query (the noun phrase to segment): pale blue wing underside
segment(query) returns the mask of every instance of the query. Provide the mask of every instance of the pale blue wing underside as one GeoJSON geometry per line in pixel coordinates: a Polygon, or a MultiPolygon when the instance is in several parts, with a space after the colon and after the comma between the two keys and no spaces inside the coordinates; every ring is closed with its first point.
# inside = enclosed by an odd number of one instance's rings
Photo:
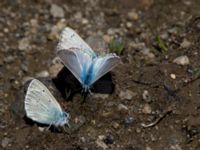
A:
{"type": "Polygon", "coordinates": [[[73,48],[81,50],[85,52],[86,53],[87,53],[92,57],[96,55],[89,45],[72,29],[68,27],[66,27],[66,29],[65,27],[61,33],[60,39],[56,49],[57,52],[64,49],[69,49],[73,48]]]}
{"type": "Polygon", "coordinates": [[[33,79],[29,85],[26,96],[25,97],[25,109],[27,117],[28,117],[37,122],[45,124],[54,124],[54,125],[60,120],[62,120],[63,119],[59,117],[63,116],[63,112],[60,106],[56,100],[50,92],[41,82],[36,79],[33,79]]]}
{"type": "Polygon", "coordinates": [[[72,49],[62,50],[58,51],[57,54],[59,56],[63,63],[72,73],[79,81],[82,85],[84,81],[82,76],[85,71],[87,74],[87,71],[89,68],[92,62],[92,57],[86,53],[80,50],[75,48],[70,48],[72,49]]]}
{"type": "Polygon", "coordinates": [[[66,27],[62,32],[61,35],[60,40],[57,47],[57,55],[59,56],[63,63],[72,73],[79,81],[83,86],[87,88],[91,86],[97,80],[108,72],[118,64],[120,60],[120,58],[114,54],[109,54],[105,56],[97,56],[93,51],[88,44],[84,42],[84,41],[75,31],[70,28],[66,27]]]}
{"type": "Polygon", "coordinates": [[[115,54],[107,54],[106,56],[102,56],[96,57],[93,61],[92,66],[93,64],[92,68],[93,72],[92,70],[92,75],[91,79],[90,84],[91,85],[104,75],[110,71],[116,66],[118,65],[120,61],[120,57],[119,57],[115,54]]]}

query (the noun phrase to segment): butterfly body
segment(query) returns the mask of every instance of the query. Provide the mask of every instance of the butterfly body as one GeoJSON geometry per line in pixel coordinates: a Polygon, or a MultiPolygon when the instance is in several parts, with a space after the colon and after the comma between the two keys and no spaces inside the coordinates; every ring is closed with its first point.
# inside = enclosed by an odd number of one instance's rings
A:
{"type": "Polygon", "coordinates": [[[96,81],[111,70],[113,68],[120,62],[120,58],[115,54],[107,54],[103,56],[96,55],[92,49],[84,42],[76,32],[69,28],[65,28],[62,32],[60,42],[58,43],[57,50],[57,54],[60,58],[63,63],[72,73],[78,80],[81,84],[83,88],[83,89],[86,93],[96,81]]]}

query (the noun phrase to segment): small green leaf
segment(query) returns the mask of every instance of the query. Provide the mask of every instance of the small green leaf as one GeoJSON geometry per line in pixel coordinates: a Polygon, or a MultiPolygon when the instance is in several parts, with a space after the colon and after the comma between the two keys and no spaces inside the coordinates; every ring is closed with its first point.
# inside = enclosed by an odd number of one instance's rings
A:
{"type": "Polygon", "coordinates": [[[161,38],[160,35],[157,35],[156,37],[156,41],[158,45],[162,52],[167,52],[168,50],[168,49],[165,43],[161,38]]]}
{"type": "Polygon", "coordinates": [[[116,53],[117,55],[121,55],[124,49],[125,45],[124,43],[118,40],[113,40],[115,39],[111,40],[109,44],[108,43],[109,52],[112,53],[116,53]]]}
{"type": "Polygon", "coordinates": [[[192,73],[193,73],[193,75],[195,78],[199,78],[200,76],[200,68],[195,68],[192,73]]]}

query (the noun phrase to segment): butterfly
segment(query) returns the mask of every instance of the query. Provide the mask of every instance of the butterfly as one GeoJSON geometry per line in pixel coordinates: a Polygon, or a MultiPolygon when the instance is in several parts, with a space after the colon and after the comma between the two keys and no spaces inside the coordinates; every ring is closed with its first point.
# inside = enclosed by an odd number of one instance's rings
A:
{"type": "Polygon", "coordinates": [[[25,106],[26,116],[34,121],[35,121],[42,124],[54,125],[56,127],[65,126],[63,125],[68,124],[69,127],[68,119],[69,121],[69,114],[66,112],[62,111],[61,107],[59,104],[50,92],[43,83],[36,79],[33,79],[30,83],[28,87],[27,92],[25,98],[25,106]]]}
{"type": "Polygon", "coordinates": [[[81,84],[84,91],[85,92],[89,91],[92,85],[99,79],[119,64],[120,60],[119,56],[113,53],[107,54],[103,56],[97,55],[92,49],[75,31],[68,27],[66,27],[61,33],[60,40],[57,46],[56,50],[57,54],[63,63],[71,72],[81,84]]]}

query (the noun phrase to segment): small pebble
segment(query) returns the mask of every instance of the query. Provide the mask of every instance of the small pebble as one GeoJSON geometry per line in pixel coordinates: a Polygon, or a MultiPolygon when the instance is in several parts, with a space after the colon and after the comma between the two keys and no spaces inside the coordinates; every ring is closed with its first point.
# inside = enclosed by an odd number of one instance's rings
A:
{"type": "Polygon", "coordinates": [[[89,23],[88,19],[84,18],[82,20],[82,24],[86,25],[87,24],[89,23]]]}
{"type": "Polygon", "coordinates": [[[109,144],[113,144],[114,142],[114,137],[112,135],[108,135],[103,139],[104,143],[108,145],[109,144]]]}
{"type": "Polygon", "coordinates": [[[143,100],[148,103],[152,102],[151,101],[151,97],[148,91],[146,90],[144,90],[142,96],[143,100]]]}
{"type": "Polygon", "coordinates": [[[125,118],[124,122],[125,120],[125,125],[129,125],[133,123],[135,120],[133,117],[129,116],[125,117],[125,118]]]}
{"type": "Polygon", "coordinates": [[[188,57],[184,55],[185,56],[180,56],[174,59],[173,62],[174,63],[178,64],[179,65],[187,65],[191,62],[189,62],[189,58],[188,57]]]}
{"type": "Polygon", "coordinates": [[[45,130],[45,128],[43,127],[38,127],[38,128],[40,132],[44,132],[45,130]]]}
{"type": "Polygon", "coordinates": [[[136,128],[136,133],[141,133],[141,129],[140,128],[136,128]]]}
{"type": "Polygon", "coordinates": [[[1,145],[4,149],[5,148],[8,146],[11,141],[11,139],[6,137],[1,141],[1,145]]]}
{"type": "Polygon", "coordinates": [[[97,140],[94,142],[98,145],[97,146],[103,149],[107,149],[109,147],[102,141],[104,137],[104,136],[99,136],[97,140]]]}
{"type": "Polygon", "coordinates": [[[125,90],[127,91],[120,91],[119,96],[121,99],[125,99],[130,100],[135,96],[137,95],[137,94],[129,90],[125,90]]]}
{"type": "Polygon", "coordinates": [[[176,75],[174,74],[170,74],[170,76],[172,79],[176,79],[176,75]]]}
{"type": "Polygon", "coordinates": [[[126,25],[127,28],[132,28],[132,26],[133,26],[131,22],[127,22],[126,25]]]}
{"type": "Polygon", "coordinates": [[[52,4],[50,10],[51,15],[56,18],[56,17],[61,18],[65,17],[64,16],[64,12],[63,8],[55,4],[52,4]]]}
{"type": "Polygon", "coordinates": [[[129,20],[134,21],[138,20],[139,17],[137,13],[133,10],[129,12],[128,15],[127,15],[129,20]]]}
{"type": "Polygon", "coordinates": [[[49,72],[45,70],[43,71],[42,71],[36,74],[36,77],[49,77],[49,72]]]}
{"type": "Polygon", "coordinates": [[[103,99],[107,99],[109,96],[109,94],[95,94],[91,97],[98,99],[98,98],[103,99]]]}
{"type": "Polygon", "coordinates": [[[112,37],[108,35],[104,35],[103,38],[106,43],[109,43],[112,39],[112,37]]]}
{"type": "Polygon", "coordinates": [[[112,125],[114,129],[118,129],[120,125],[118,124],[120,123],[114,122],[112,125]]]}
{"type": "Polygon", "coordinates": [[[49,74],[54,77],[57,76],[57,75],[62,68],[63,68],[63,64],[59,63],[58,63],[56,64],[55,64],[51,66],[50,66],[49,70],[49,74]]]}
{"type": "Polygon", "coordinates": [[[146,146],[146,149],[144,150],[153,150],[150,146],[146,146]]]}
{"type": "Polygon", "coordinates": [[[29,38],[26,37],[24,38],[20,40],[19,39],[18,45],[18,49],[22,51],[26,51],[30,49],[29,48],[30,44],[29,45],[30,41],[29,38]]]}
{"type": "Polygon", "coordinates": [[[191,46],[191,42],[190,42],[186,39],[184,39],[180,46],[183,48],[187,48],[191,46]]]}
{"type": "Polygon", "coordinates": [[[127,111],[128,109],[128,107],[123,104],[119,104],[118,106],[118,110],[121,111],[127,111]]]}
{"type": "Polygon", "coordinates": [[[142,110],[143,113],[146,114],[151,114],[152,110],[150,105],[149,104],[145,104],[142,110]]]}

